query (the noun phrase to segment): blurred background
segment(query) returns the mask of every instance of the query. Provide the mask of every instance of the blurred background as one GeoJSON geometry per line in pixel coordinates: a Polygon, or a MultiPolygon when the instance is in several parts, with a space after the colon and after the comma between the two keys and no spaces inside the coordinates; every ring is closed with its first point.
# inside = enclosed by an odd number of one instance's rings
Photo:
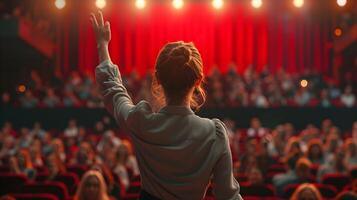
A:
{"type": "MultiPolygon", "coordinates": [[[[135,103],[143,99],[154,102],[151,92],[151,77],[158,52],[166,42],[181,40],[194,43],[203,57],[207,102],[197,113],[203,117],[217,117],[225,121],[231,133],[231,142],[236,178],[242,183],[242,193],[246,196],[258,197],[252,185],[256,179],[267,197],[288,199],[298,185],[289,192],[285,191],[287,184],[279,178],[274,179],[274,175],[294,171],[297,163],[308,167],[310,174],[303,178],[299,177],[290,183],[311,182],[321,184],[319,191],[325,186],[330,189],[322,195],[325,199],[334,198],[342,191],[353,191],[352,181],[357,175],[357,142],[357,0],[46,0],[0,0],[0,89],[1,99],[0,128],[0,184],[6,183],[23,184],[22,189],[13,189],[11,184],[0,191],[0,195],[10,193],[21,199],[21,195],[36,191],[35,185],[31,190],[28,180],[33,180],[37,185],[46,180],[64,183],[59,199],[72,198],[82,175],[87,169],[98,168],[105,171],[106,180],[114,199],[136,198],[140,189],[139,174],[128,134],[118,126],[105,110],[94,79],[94,69],[99,64],[94,36],[89,19],[89,13],[102,10],[105,19],[111,22],[112,38],[109,48],[113,62],[119,66],[125,84],[135,103]],[[5,179],[6,173],[26,175],[19,179],[5,179]],[[15,164],[27,157],[31,167],[15,164]],[[52,165],[62,169],[63,177],[52,171],[52,165]],[[307,157],[308,162],[297,161],[307,157]]],[[[208,191],[207,198],[212,194],[208,191]]]]}

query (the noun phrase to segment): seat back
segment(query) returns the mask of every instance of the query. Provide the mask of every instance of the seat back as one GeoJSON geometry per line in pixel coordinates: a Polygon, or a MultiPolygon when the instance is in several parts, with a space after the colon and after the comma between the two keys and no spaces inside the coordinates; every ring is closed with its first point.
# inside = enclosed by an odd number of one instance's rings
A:
{"type": "Polygon", "coordinates": [[[26,193],[31,193],[36,194],[47,193],[55,195],[60,200],[64,200],[68,198],[69,196],[66,186],[62,183],[61,182],[47,181],[48,182],[36,183],[29,183],[25,184],[21,190],[21,193],[25,194],[26,193]]]}
{"type": "Polygon", "coordinates": [[[320,181],[324,184],[332,185],[333,186],[339,191],[340,191],[352,181],[348,175],[333,173],[335,174],[327,174],[322,177],[322,181],[320,181]]]}
{"type": "Polygon", "coordinates": [[[257,186],[252,185],[248,183],[244,183],[240,184],[240,186],[241,189],[240,192],[242,196],[248,196],[265,197],[274,197],[275,195],[275,191],[271,185],[270,184],[266,184],[257,186]]]}
{"type": "Polygon", "coordinates": [[[59,200],[55,195],[46,193],[43,193],[39,194],[11,194],[11,196],[15,198],[17,200],[59,200]]]}
{"type": "Polygon", "coordinates": [[[0,195],[8,194],[9,193],[18,192],[19,188],[21,188],[28,180],[28,179],[25,175],[10,173],[0,173],[0,195]]]}

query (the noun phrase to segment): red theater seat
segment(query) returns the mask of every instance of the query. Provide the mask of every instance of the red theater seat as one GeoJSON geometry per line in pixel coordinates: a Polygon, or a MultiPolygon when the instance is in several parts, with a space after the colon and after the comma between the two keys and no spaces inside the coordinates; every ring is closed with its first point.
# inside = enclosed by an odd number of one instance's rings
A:
{"type": "Polygon", "coordinates": [[[88,170],[88,166],[84,165],[79,165],[75,164],[77,165],[67,165],[66,168],[68,172],[72,172],[78,175],[78,176],[80,179],[87,170],[88,170]]]}
{"type": "Polygon", "coordinates": [[[46,193],[52,194],[56,196],[60,200],[66,200],[70,197],[69,196],[66,186],[63,183],[59,182],[44,182],[42,183],[28,183],[23,186],[20,193],[24,194],[29,193],[37,194],[46,193]]]}
{"type": "Polygon", "coordinates": [[[348,175],[340,174],[327,174],[322,177],[322,183],[325,184],[331,185],[335,187],[338,191],[340,191],[352,181],[348,175]]]}
{"type": "Polygon", "coordinates": [[[60,174],[55,177],[54,181],[56,181],[61,182],[65,184],[69,193],[72,195],[74,195],[78,185],[80,181],[77,175],[77,174],[71,172],[67,172],[67,173],[60,174]]]}
{"type": "Polygon", "coordinates": [[[0,173],[0,195],[17,192],[19,191],[19,187],[20,189],[28,180],[26,176],[17,174],[9,173],[0,173]]]}
{"type": "Polygon", "coordinates": [[[15,198],[17,200],[59,200],[56,196],[52,194],[43,193],[41,194],[11,194],[11,196],[15,198]]]}
{"type": "Polygon", "coordinates": [[[243,196],[247,196],[264,197],[274,197],[275,195],[275,191],[271,185],[267,184],[259,186],[254,186],[248,183],[241,183],[240,186],[240,194],[243,196]]]}
{"type": "Polygon", "coordinates": [[[249,196],[243,196],[244,200],[283,200],[283,199],[276,197],[263,197],[249,196]]]}
{"type": "Polygon", "coordinates": [[[141,182],[132,182],[129,187],[126,193],[129,194],[139,194],[141,189],[141,182]]]}

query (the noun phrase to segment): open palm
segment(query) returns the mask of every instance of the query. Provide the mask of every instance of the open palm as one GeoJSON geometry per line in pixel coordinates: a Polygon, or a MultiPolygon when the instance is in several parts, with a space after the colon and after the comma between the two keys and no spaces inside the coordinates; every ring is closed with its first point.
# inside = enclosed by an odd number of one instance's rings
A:
{"type": "Polygon", "coordinates": [[[91,13],[91,15],[90,19],[92,23],[93,29],[95,33],[96,40],[98,45],[104,45],[108,44],[111,38],[110,24],[107,20],[104,24],[104,21],[103,16],[101,11],[97,11],[99,12],[95,15],[94,13],[91,13]]]}

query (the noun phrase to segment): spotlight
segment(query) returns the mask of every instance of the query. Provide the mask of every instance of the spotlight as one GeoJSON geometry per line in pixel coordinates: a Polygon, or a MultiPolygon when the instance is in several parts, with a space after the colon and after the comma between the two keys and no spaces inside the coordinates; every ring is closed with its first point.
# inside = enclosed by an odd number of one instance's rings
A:
{"type": "Polygon", "coordinates": [[[212,3],[213,7],[216,9],[221,9],[223,6],[223,2],[224,4],[223,0],[213,0],[212,3]]]}
{"type": "Polygon", "coordinates": [[[295,7],[300,8],[303,6],[304,2],[304,0],[294,0],[293,3],[295,7]]]}
{"type": "Polygon", "coordinates": [[[252,0],[251,3],[251,5],[255,8],[260,8],[262,5],[262,0],[252,0]]]}
{"type": "Polygon", "coordinates": [[[173,0],[172,3],[173,7],[177,9],[181,9],[182,8],[184,3],[183,0],[173,0]]]}
{"type": "Polygon", "coordinates": [[[19,85],[17,89],[19,91],[17,92],[24,93],[26,90],[26,86],[22,84],[20,85],[19,85]]]}
{"type": "Polygon", "coordinates": [[[347,1],[348,0],[337,0],[337,2],[338,6],[343,7],[346,5],[347,1]]]}
{"type": "Polygon", "coordinates": [[[304,79],[300,81],[301,88],[302,87],[304,88],[307,87],[308,83],[308,81],[304,79]]]}
{"type": "Polygon", "coordinates": [[[61,9],[65,7],[66,3],[65,0],[56,0],[55,3],[55,5],[57,9],[61,9]]]}
{"type": "Polygon", "coordinates": [[[142,9],[146,7],[146,1],[144,0],[136,0],[135,4],[138,9],[142,9]]]}
{"type": "Polygon", "coordinates": [[[338,37],[342,36],[342,32],[343,33],[341,28],[337,27],[336,29],[335,27],[334,34],[337,38],[338,37]]]}
{"type": "Polygon", "coordinates": [[[96,4],[95,2],[96,6],[100,9],[103,9],[106,5],[106,0],[96,0],[96,4]]]}

